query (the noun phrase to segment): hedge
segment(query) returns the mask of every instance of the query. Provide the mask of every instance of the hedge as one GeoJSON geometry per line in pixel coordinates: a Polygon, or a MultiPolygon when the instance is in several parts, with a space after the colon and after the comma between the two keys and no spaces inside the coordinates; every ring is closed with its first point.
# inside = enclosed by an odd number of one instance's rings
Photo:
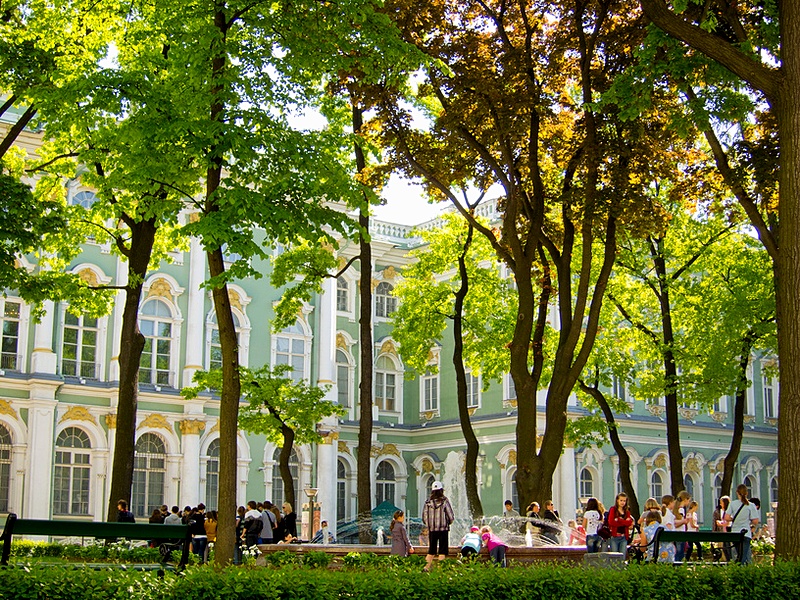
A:
{"type": "Polygon", "coordinates": [[[651,600],[753,600],[765,598],[772,600],[795,600],[800,586],[800,563],[780,563],[774,566],[676,567],[665,565],[632,565],[622,570],[592,569],[549,565],[500,569],[487,564],[461,565],[454,562],[437,567],[432,574],[421,573],[418,564],[371,568],[362,566],[332,570],[295,565],[248,568],[235,567],[219,570],[209,567],[191,567],[182,575],[167,573],[162,580],[154,573],[120,569],[94,570],[66,567],[13,567],[0,570],[0,598],[27,599],[103,600],[108,599],[142,600],[171,599],[175,600],[320,599],[428,600],[432,598],[474,600],[549,600],[556,598],[567,600],[629,600],[639,598],[651,600]]]}

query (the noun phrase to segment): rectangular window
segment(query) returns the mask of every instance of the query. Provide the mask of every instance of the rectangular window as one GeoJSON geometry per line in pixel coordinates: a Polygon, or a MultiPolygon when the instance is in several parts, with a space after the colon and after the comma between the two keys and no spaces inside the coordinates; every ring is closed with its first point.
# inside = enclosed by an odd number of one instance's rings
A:
{"type": "Polygon", "coordinates": [[[623,401],[627,401],[626,390],[625,386],[624,381],[616,377],[612,377],[612,394],[619,399],[623,401]]]}
{"type": "Polygon", "coordinates": [[[2,340],[0,344],[0,368],[4,369],[13,370],[17,369],[20,323],[21,303],[6,300],[4,306],[2,328],[2,340]]]}
{"type": "Polygon", "coordinates": [[[337,295],[336,299],[337,309],[338,312],[349,312],[349,282],[341,276],[337,280],[337,295]]]}
{"type": "Polygon", "coordinates": [[[396,375],[390,373],[376,372],[375,377],[376,386],[375,401],[379,410],[390,411],[395,411],[395,393],[396,375]]]}
{"type": "Polygon", "coordinates": [[[467,404],[468,408],[478,408],[480,403],[480,376],[474,376],[470,373],[466,373],[467,393],[467,404]]]}
{"type": "Polygon", "coordinates": [[[279,336],[275,337],[276,351],[276,364],[286,364],[291,365],[293,369],[290,376],[295,381],[300,381],[305,380],[305,341],[302,339],[279,336]]]}
{"type": "Polygon", "coordinates": [[[439,411],[438,396],[438,374],[432,374],[428,372],[422,377],[423,391],[423,411],[439,411]]]}
{"type": "Polygon", "coordinates": [[[505,379],[506,381],[506,399],[511,400],[516,399],[517,395],[514,382],[512,377],[510,373],[506,375],[505,379]]]}
{"type": "Polygon", "coordinates": [[[343,407],[349,408],[350,404],[349,391],[349,372],[350,370],[348,366],[339,364],[337,367],[337,396],[338,404],[343,407]]]}
{"type": "Polygon", "coordinates": [[[766,378],[764,381],[764,418],[777,418],[777,413],[775,399],[775,391],[772,378],[766,378]]]}
{"type": "Polygon", "coordinates": [[[64,324],[62,350],[62,375],[93,379],[97,378],[96,360],[97,356],[98,325],[97,319],[86,316],[77,317],[67,312],[64,317],[64,324]]]}

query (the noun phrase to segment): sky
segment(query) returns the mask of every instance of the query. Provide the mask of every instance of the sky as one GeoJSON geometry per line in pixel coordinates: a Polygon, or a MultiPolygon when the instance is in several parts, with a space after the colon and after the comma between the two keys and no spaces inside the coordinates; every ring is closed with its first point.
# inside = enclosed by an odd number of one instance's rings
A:
{"type": "Polygon", "coordinates": [[[414,183],[397,175],[392,175],[388,183],[382,191],[382,197],[386,199],[386,205],[374,207],[374,219],[405,225],[417,225],[434,218],[450,205],[444,202],[432,205],[427,202],[422,186],[414,183]]]}

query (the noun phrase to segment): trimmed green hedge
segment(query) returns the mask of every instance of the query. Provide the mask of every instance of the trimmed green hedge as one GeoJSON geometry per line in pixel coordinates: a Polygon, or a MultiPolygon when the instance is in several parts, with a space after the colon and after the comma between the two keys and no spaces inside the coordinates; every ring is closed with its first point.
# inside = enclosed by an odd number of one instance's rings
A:
{"type": "Polygon", "coordinates": [[[484,564],[462,565],[453,563],[438,566],[431,574],[421,573],[418,565],[405,564],[371,569],[361,566],[337,571],[297,566],[253,568],[230,568],[219,571],[209,567],[190,567],[184,575],[167,574],[162,580],[153,572],[142,573],[120,569],[97,571],[66,567],[0,569],[0,599],[29,599],[102,600],[109,599],[142,600],[171,599],[176,600],[323,599],[428,600],[432,598],[474,600],[551,600],[555,598],[567,600],[630,600],[635,599],[662,600],[795,600],[800,586],[800,563],[781,563],[775,566],[677,568],[664,565],[631,566],[620,571],[557,566],[541,566],[501,569],[484,564]]]}
{"type": "Polygon", "coordinates": [[[157,548],[153,548],[140,544],[134,544],[123,540],[107,544],[101,542],[82,545],[26,541],[28,540],[16,540],[12,543],[10,555],[14,562],[23,561],[27,559],[58,559],[94,562],[135,563],[161,563],[161,557],[157,548]]]}

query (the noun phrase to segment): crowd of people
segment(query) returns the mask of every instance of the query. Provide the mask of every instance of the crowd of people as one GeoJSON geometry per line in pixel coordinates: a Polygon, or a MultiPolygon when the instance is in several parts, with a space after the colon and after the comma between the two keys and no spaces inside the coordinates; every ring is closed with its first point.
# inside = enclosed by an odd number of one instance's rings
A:
{"type": "MultiPolygon", "coordinates": [[[[680,542],[659,544],[659,557],[653,557],[653,541],[658,530],[663,529],[679,531],[698,531],[697,503],[685,489],[676,496],[663,495],[660,502],[652,497],[646,500],[641,516],[635,522],[628,505],[628,496],[624,493],[618,494],[611,509],[606,510],[597,498],[589,498],[583,515],[582,524],[575,529],[584,534],[588,553],[604,551],[627,553],[629,548],[649,560],[672,563],[691,559],[693,552],[697,550],[697,559],[702,560],[702,548],[698,542],[694,544],[680,542]]],[[[736,560],[746,565],[752,561],[750,541],[764,532],[760,523],[760,501],[756,498],[749,499],[746,485],[739,485],[736,490],[736,499],[732,500],[727,496],[721,497],[712,517],[712,531],[745,532],[745,542],[742,547],[740,557],[736,555],[736,548],[731,545],[711,549],[717,559],[736,560]]]]}
{"type": "MultiPolygon", "coordinates": [[[[236,563],[241,562],[243,548],[249,548],[257,544],[290,543],[297,541],[297,516],[290,503],[284,503],[280,509],[269,501],[261,503],[251,500],[247,505],[238,507],[236,521],[236,538],[237,542],[236,563]]],[[[173,506],[170,511],[166,505],[154,509],[149,518],[149,523],[162,524],[189,524],[191,536],[191,551],[196,554],[201,563],[207,562],[210,549],[216,539],[218,522],[217,511],[206,511],[205,505],[201,503],[195,507],[187,506],[181,511],[179,506],[173,506]]],[[[118,511],[117,521],[135,523],[135,518],[125,500],[120,500],[117,505],[118,511]]]]}
{"type": "MultiPolygon", "coordinates": [[[[699,543],[660,543],[658,557],[653,558],[653,541],[658,529],[698,531],[697,503],[688,492],[682,491],[676,496],[664,495],[659,503],[656,498],[648,498],[637,521],[631,513],[626,493],[618,493],[608,511],[596,497],[589,498],[580,523],[574,520],[568,521],[569,545],[585,543],[588,553],[607,551],[627,554],[630,549],[651,561],[670,562],[689,560],[696,548],[698,559],[702,559],[702,548],[699,543]]],[[[236,521],[237,563],[241,561],[242,550],[260,544],[297,542],[297,516],[289,503],[284,503],[280,509],[269,501],[261,503],[252,500],[238,508],[236,521]]],[[[737,549],[730,545],[712,551],[720,553],[714,558],[737,559],[744,564],[752,562],[750,540],[764,533],[760,521],[760,503],[757,498],[748,499],[747,486],[738,485],[734,501],[723,495],[712,517],[713,531],[745,532],[746,543],[741,547],[741,556],[736,556],[737,549]]],[[[450,528],[454,521],[454,511],[441,482],[435,481],[422,510],[423,529],[418,543],[428,547],[425,570],[429,572],[435,561],[448,557],[450,528]]],[[[192,537],[191,549],[203,563],[208,560],[209,547],[217,538],[217,511],[207,511],[201,502],[195,507],[186,506],[182,512],[176,505],[169,512],[166,505],[152,511],[149,523],[189,524],[192,537]]],[[[565,529],[552,501],[546,502],[544,513],[536,501],[527,506],[525,519],[514,509],[511,500],[504,503],[503,518],[508,530],[518,528],[518,521],[524,521],[526,544],[532,546],[532,536],[539,533],[548,543],[561,544],[565,529]]],[[[471,527],[461,539],[461,557],[467,559],[486,549],[494,563],[505,567],[507,543],[487,525],[471,527]]],[[[405,524],[405,512],[397,509],[390,524],[391,554],[407,556],[415,552],[405,524]]],[[[118,522],[136,522],[125,500],[118,502],[118,522]]],[[[327,539],[327,522],[322,522],[322,537],[327,539]]]]}

